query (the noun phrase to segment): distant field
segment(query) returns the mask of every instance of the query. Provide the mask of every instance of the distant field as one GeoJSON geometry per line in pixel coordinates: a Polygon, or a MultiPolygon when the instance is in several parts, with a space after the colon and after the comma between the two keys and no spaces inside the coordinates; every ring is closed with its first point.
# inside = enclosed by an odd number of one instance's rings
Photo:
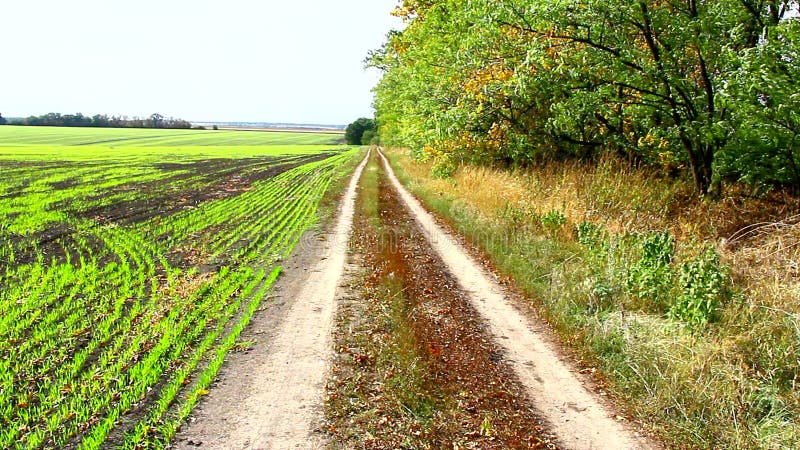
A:
{"type": "Polygon", "coordinates": [[[331,183],[356,153],[348,147],[308,144],[329,141],[317,134],[0,127],[0,394],[0,448],[157,448],[165,445],[213,379],[226,353],[240,344],[237,339],[280,272],[280,262],[293,248],[303,231],[315,222],[317,205],[331,183]]]}
{"type": "Polygon", "coordinates": [[[91,145],[100,145],[108,147],[120,147],[124,146],[147,147],[219,146],[307,145],[328,145],[340,143],[342,139],[342,133],[325,133],[321,132],[307,133],[277,131],[273,132],[251,132],[228,130],[178,130],[87,128],[0,126],[0,147],[38,145],[78,146],[91,145]]]}

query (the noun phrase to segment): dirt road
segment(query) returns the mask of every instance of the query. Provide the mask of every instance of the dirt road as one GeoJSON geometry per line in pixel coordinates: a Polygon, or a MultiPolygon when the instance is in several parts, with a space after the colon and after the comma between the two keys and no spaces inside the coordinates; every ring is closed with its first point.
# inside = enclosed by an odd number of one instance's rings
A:
{"type": "Polygon", "coordinates": [[[366,162],[366,157],[356,169],[342,201],[336,227],[332,233],[324,234],[316,242],[306,239],[304,248],[299,248],[287,265],[292,274],[279,281],[277,297],[267,311],[255,316],[246,338],[254,338],[255,342],[248,354],[236,354],[229,358],[216,386],[175,440],[178,448],[239,449],[319,448],[324,445],[318,433],[313,432],[322,421],[322,399],[330,351],[331,331],[335,309],[335,296],[344,268],[353,215],[357,184],[366,162]]]}
{"type": "Polygon", "coordinates": [[[431,244],[457,280],[461,288],[469,294],[472,305],[488,323],[496,341],[504,350],[522,384],[528,389],[528,394],[551,427],[563,447],[573,449],[640,449],[653,448],[652,444],[615,419],[610,409],[588,390],[573,368],[568,365],[549,342],[550,338],[544,332],[543,324],[533,323],[506,299],[502,288],[487,275],[481,267],[455,239],[438,226],[434,218],[399,182],[385,157],[380,153],[384,168],[392,184],[414,216],[431,244]]]}
{"type": "Polygon", "coordinates": [[[332,449],[456,448],[467,449],[556,449],[553,435],[543,428],[541,418],[488,330],[485,322],[470,304],[468,297],[431,246],[383,171],[376,156],[366,168],[356,205],[357,211],[351,245],[353,262],[361,269],[349,277],[350,294],[341,298],[334,339],[336,352],[331,369],[326,415],[332,449]]]}
{"type": "MultiPolygon", "coordinates": [[[[430,341],[423,342],[429,353],[450,358],[446,365],[431,360],[427,366],[435,368],[438,386],[461,393],[470,378],[452,367],[472,367],[475,372],[472,383],[490,386],[455,416],[463,429],[474,429],[488,411],[521,411],[509,416],[507,435],[523,449],[545,444],[538,436],[555,435],[557,447],[572,449],[647,449],[659,447],[616,418],[614,411],[586,387],[587,381],[559,354],[544,326],[517,309],[502,289],[467,252],[400,184],[385,158],[380,154],[388,183],[380,189],[395,189],[396,208],[406,207],[425,239],[407,238],[409,251],[397,267],[438,273],[439,287],[413,286],[414,281],[425,277],[410,273],[401,277],[412,281],[405,291],[409,298],[435,298],[436,302],[415,310],[417,333],[430,341]],[[532,431],[534,419],[544,424],[544,430],[532,431]],[[446,350],[454,344],[465,344],[448,355],[446,350]],[[451,278],[458,288],[448,286],[451,278]]],[[[343,200],[335,230],[291,257],[286,269],[290,275],[279,281],[277,297],[254,321],[247,337],[256,340],[248,354],[231,354],[217,384],[175,440],[177,448],[248,449],[337,447],[336,434],[321,431],[325,385],[333,355],[331,329],[337,307],[336,294],[346,262],[356,188],[367,158],[357,168],[343,200]]],[[[487,448],[499,448],[500,442],[486,433],[487,448]]]]}

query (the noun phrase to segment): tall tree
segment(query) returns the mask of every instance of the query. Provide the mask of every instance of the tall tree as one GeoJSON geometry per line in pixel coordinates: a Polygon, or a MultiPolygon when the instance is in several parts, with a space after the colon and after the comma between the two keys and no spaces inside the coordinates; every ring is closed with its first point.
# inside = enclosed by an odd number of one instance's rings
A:
{"type": "Polygon", "coordinates": [[[717,156],[735,146],[734,106],[719,93],[741,69],[739,55],[761,44],[766,31],[779,25],[795,2],[775,0],[559,0],[475,0],[468,2],[452,0],[407,0],[394,12],[408,23],[403,31],[392,33],[383,48],[371,54],[368,63],[385,71],[376,91],[376,114],[384,141],[411,147],[419,157],[432,157],[450,166],[461,161],[500,162],[507,164],[531,164],[543,157],[592,157],[606,150],[618,151],[631,159],[668,168],[687,167],[700,194],[712,194],[719,180],[717,156]]]}
{"type": "Polygon", "coordinates": [[[722,169],[752,184],[779,184],[791,186],[796,192],[800,192],[800,95],[797,84],[800,79],[800,21],[787,21],[769,29],[768,33],[763,34],[761,44],[741,54],[742,67],[728,83],[724,92],[733,111],[736,134],[735,145],[722,155],[722,169]]]}

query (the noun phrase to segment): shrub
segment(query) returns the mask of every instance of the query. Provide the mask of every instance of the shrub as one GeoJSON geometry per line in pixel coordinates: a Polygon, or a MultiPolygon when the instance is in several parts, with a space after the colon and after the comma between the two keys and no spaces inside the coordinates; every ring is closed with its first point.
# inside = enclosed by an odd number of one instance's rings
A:
{"type": "Polygon", "coordinates": [[[431,173],[434,178],[451,178],[457,169],[459,164],[451,154],[447,153],[436,157],[434,164],[431,170],[431,173]]]}
{"type": "Polygon", "coordinates": [[[626,288],[641,299],[648,300],[657,304],[661,303],[666,295],[670,290],[673,280],[673,271],[671,265],[675,251],[675,240],[668,231],[649,234],[645,237],[642,243],[642,257],[630,267],[626,283],[626,288]]]}
{"type": "Polygon", "coordinates": [[[727,269],[720,264],[717,254],[713,249],[708,249],[695,259],[688,261],[681,266],[679,283],[681,288],[681,293],[669,311],[669,316],[674,319],[680,320],[693,327],[705,326],[709,322],[714,321],[724,298],[728,295],[727,282],[727,269]]]}

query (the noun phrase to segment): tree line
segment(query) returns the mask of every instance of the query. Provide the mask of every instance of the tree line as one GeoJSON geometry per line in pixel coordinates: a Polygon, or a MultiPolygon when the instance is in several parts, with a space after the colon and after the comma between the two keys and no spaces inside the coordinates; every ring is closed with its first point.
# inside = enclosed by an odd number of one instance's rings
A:
{"type": "Polygon", "coordinates": [[[366,64],[382,69],[384,75],[375,90],[376,116],[382,143],[411,147],[417,157],[435,159],[435,169],[445,175],[464,162],[527,166],[553,159],[577,158],[589,161],[611,151],[637,164],[654,166],[668,173],[689,172],[699,195],[715,195],[727,181],[744,181],[760,187],[788,186],[800,192],[800,27],[798,2],[791,0],[469,0],[406,0],[392,13],[405,19],[405,29],[391,33],[383,47],[370,53],[366,64]]]}
{"type": "MultiPolygon", "coordinates": [[[[110,116],[102,114],[87,116],[80,113],[70,114],[49,113],[47,114],[8,121],[9,125],[32,126],[84,127],[117,128],[154,128],[177,129],[187,129],[192,128],[192,124],[186,120],[163,116],[157,113],[145,118],[121,116],[110,116]]],[[[0,126],[7,121],[0,116],[0,126]]]]}

